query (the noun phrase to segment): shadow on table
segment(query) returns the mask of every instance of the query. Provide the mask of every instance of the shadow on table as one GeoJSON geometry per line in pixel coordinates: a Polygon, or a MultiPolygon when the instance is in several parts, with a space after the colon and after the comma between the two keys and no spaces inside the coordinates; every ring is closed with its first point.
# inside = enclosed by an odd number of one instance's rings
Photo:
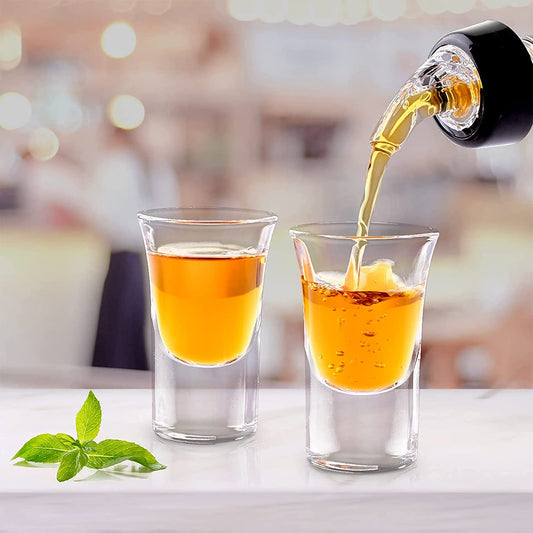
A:
{"type": "MultiPolygon", "coordinates": [[[[74,480],[77,482],[100,481],[108,481],[110,480],[121,481],[125,479],[137,478],[142,479],[148,478],[152,471],[142,466],[120,464],[105,470],[96,470],[85,476],[74,480]]],[[[58,468],[58,463],[33,463],[25,460],[21,460],[12,465],[25,468],[58,468]]]]}

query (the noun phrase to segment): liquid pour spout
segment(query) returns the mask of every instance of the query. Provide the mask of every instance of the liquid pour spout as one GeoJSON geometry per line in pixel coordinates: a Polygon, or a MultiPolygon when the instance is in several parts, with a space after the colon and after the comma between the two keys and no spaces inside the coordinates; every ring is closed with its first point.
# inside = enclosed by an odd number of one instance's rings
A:
{"type": "Polygon", "coordinates": [[[370,141],[375,146],[387,149],[387,144],[391,153],[399,149],[417,123],[430,116],[439,116],[441,121],[450,123],[456,129],[468,128],[478,116],[481,96],[481,82],[474,63],[468,55],[460,49],[450,46],[444,46],[436,50],[402,87],[391,102],[375,129],[370,141]]]}
{"type": "Polygon", "coordinates": [[[398,150],[416,125],[427,117],[436,116],[458,128],[467,128],[473,124],[479,112],[481,89],[481,83],[474,63],[467,53],[456,47],[442,46],[437,49],[403,86],[391,102],[378,123],[370,140],[371,151],[366,180],[364,196],[359,212],[356,237],[359,237],[354,244],[345,278],[344,290],[357,290],[360,285],[360,271],[366,241],[363,237],[368,236],[370,222],[384,173],[391,156],[398,150]]]}
{"type": "Polygon", "coordinates": [[[439,114],[435,118],[439,126],[447,137],[457,144],[467,147],[482,147],[506,145],[519,142],[527,135],[533,124],[533,40],[530,36],[522,39],[512,30],[503,23],[495,21],[487,21],[453,32],[440,39],[432,49],[432,55],[438,54],[447,49],[461,53],[467,57],[474,68],[481,87],[479,106],[470,113],[470,119],[464,123],[458,122],[446,114],[439,114]]]}
{"type": "Polygon", "coordinates": [[[432,115],[444,133],[456,144],[469,147],[502,145],[518,142],[528,133],[533,123],[533,40],[530,36],[522,39],[504,24],[494,21],[487,21],[482,23],[450,33],[439,40],[432,50],[429,58],[400,89],[381,118],[370,140],[371,150],[364,195],[358,218],[356,240],[353,246],[344,286],[345,290],[358,290],[360,271],[372,214],[385,170],[392,154],[399,149],[417,123],[432,115]]]}
{"type": "Polygon", "coordinates": [[[370,140],[371,150],[363,200],[359,212],[357,228],[357,240],[354,244],[345,278],[344,289],[355,290],[360,286],[360,269],[366,241],[360,238],[368,235],[370,222],[384,173],[391,156],[398,150],[418,123],[428,117],[437,115],[459,127],[467,127],[474,121],[479,109],[480,93],[481,87],[475,66],[466,53],[447,47],[441,47],[413,74],[396,95],[381,118],[370,140]]]}

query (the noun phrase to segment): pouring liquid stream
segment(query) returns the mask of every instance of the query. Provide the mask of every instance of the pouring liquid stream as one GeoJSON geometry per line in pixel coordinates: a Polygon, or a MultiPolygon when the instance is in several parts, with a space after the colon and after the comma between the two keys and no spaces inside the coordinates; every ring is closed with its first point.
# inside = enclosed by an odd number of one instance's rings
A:
{"type": "Polygon", "coordinates": [[[333,389],[353,393],[385,391],[398,385],[406,376],[412,364],[421,323],[424,288],[422,284],[401,279],[393,270],[393,262],[387,259],[363,266],[363,257],[369,234],[370,221],[384,173],[391,157],[401,146],[415,126],[425,118],[438,115],[440,120],[451,120],[453,124],[467,125],[476,117],[480,93],[479,78],[464,73],[464,58],[448,48],[439,51],[422,66],[396,96],[381,119],[371,139],[371,151],[364,196],[359,215],[356,237],[351,250],[347,272],[324,271],[314,272],[311,267],[302,278],[304,298],[304,314],[313,366],[319,379],[333,389]]]}
{"type": "Polygon", "coordinates": [[[428,117],[451,111],[455,117],[460,118],[468,113],[474,102],[479,102],[480,84],[476,81],[467,83],[459,78],[449,77],[439,86],[420,88],[420,79],[413,78],[407,82],[392,101],[379,122],[371,138],[371,150],[366,179],[364,195],[359,212],[356,237],[360,237],[353,246],[343,288],[350,291],[356,291],[360,286],[360,275],[364,251],[367,241],[363,238],[368,236],[370,222],[385,171],[391,157],[402,145],[417,124],[428,117]]]}

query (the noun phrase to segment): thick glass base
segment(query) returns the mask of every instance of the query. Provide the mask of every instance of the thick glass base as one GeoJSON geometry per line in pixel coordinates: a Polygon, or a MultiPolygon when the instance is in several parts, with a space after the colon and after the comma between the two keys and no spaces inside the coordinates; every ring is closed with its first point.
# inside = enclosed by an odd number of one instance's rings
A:
{"type": "Polygon", "coordinates": [[[256,405],[258,378],[258,326],[248,351],[234,363],[218,367],[205,367],[188,365],[177,359],[167,352],[156,329],[154,390],[153,391],[153,414],[152,423],[155,433],[163,439],[180,442],[206,444],[239,440],[254,433],[257,425],[257,412],[256,405]]]}
{"type": "Polygon", "coordinates": [[[325,457],[307,453],[307,458],[312,465],[322,470],[355,473],[382,472],[404,469],[414,464],[416,460],[416,455],[395,457],[394,456],[386,457],[372,457],[372,456],[353,458],[344,458],[335,454],[325,457]]]}
{"type": "Polygon", "coordinates": [[[154,423],[153,428],[154,432],[162,439],[192,444],[213,444],[223,442],[237,441],[253,435],[256,431],[257,427],[257,423],[253,423],[239,428],[217,427],[205,428],[207,427],[184,426],[179,432],[174,428],[154,423]]]}
{"type": "Polygon", "coordinates": [[[317,378],[307,364],[306,373],[307,387],[307,458],[313,466],[326,470],[342,472],[377,472],[403,469],[416,461],[418,447],[419,355],[417,346],[414,356],[416,362],[412,374],[401,384],[393,389],[374,394],[351,394],[330,388],[317,378]]]}

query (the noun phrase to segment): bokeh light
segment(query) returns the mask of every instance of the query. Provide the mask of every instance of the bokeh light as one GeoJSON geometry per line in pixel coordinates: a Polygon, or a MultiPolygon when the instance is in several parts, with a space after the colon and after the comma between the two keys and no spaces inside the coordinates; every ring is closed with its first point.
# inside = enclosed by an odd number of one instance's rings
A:
{"type": "Polygon", "coordinates": [[[374,16],[379,19],[385,21],[393,21],[400,17],[405,13],[406,7],[406,0],[372,0],[371,5],[371,9],[374,16]]]}
{"type": "Polygon", "coordinates": [[[135,50],[136,44],[136,35],[134,29],[128,24],[124,22],[118,22],[109,25],[102,34],[101,41],[101,46],[105,54],[113,58],[123,58],[128,56],[135,50]]]}
{"type": "Polygon", "coordinates": [[[313,0],[311,7],[311,22],[318,26],[331,26],[339,23],[342,15],[343,7],[341,0],[313,0]]]}
{"type": "Polygon", "coordinates": [[[20,28],[14,24],[9,24],[0,28],[0,70],[10,70],[19,65],[22,55],[22,41],[20,28]]]}
{"type": "Polygon", "coordinates": [[[367,0],[345,0],[344,5],[344,14],[341,20],[342,24],[356,24],[363,20],[367,12],[367,0]]]}
{"type": "Polygon", "coordinates": [[[30,101],[24,95],[14,92],[8,92],[0,95],[0,127],[1,127],[7,130],[14,130],[24,126],[29,122],[32,110],[30,101]]]}
{"type": "Polygon", "coordinates": [[[486,7],[490,9],[499,9],[507,6],[508,0],[481,0],[481,3],[486,7]]]}
{"type": "Polygon", "coordinates": [[[108,117],[112,124],[121,129],[134,129],[141,125],[145,117],[145,110],[141,101],[136,97],[129,95],[116,95],[110,102],[108,106],[108,117]]]}
{"type": "MultiPolygon", "coordinates": [[[[297,25],[333,26],[337,24],[352,25],[359,23],[369,15],[385,21],[392,21],[404,15],[407,9],[408,0],[227,0],[228,13],[235,19],[241,21],[251,21],[258,20],[268,23],[280,23],[285,21],[297,25]]],[[[476,0],[464,0],[468,8],[464,9],[458,0],[453,0],[455,11],[469,10],[471,4],[476,0]]],[[[439,5],[445,4],[444,0],[419,0],[419,3],[431,5],[434,1],[438,4],[435,9],[440,9],[439,5]]]]}
{"type": "Polygon", "coordinates": [[[242,21],[250,21],[259,18],[261,11],[261,6],[259,0],[228,0],[228,10],[231,16],[237,20],[242,21]]]}
{"type": "Polygon", "coordinates": [[[526,7],[533,2],[530,0],[510,0],[509,5],[512,7],[526,7]]]}
{"type": "Polygon", "coordinates": [[[418,3],[422,11],[423,11],[429,14],[440,14],[445,12],[447,8],[447,4],[446,0],[418,0],[418,3]]]}
{"type": "Polygon", "coordinates": [[[311,6],[309,2],[305,0],[289,0],[287,16],[287,20],[292,23],[298,25],[303,25],[311,23],[311,6]]]}
{"type": "Polygon", "coordinates": [[[288,1],[286,0],[271,0],[263,2],[261,11],[259,17],[261,21],[269,23],[278,23],[284,21],[287,15],[288,1]]]}
{"type": "Polygon", "coordinates": [[[473,9],[477,0],[448,0],[448,4],[447,9],[451,12],[456,14],[460,14],[465,13],[473,9]]]}
{"type": "Polygon", "coordinates": [[[40,161],[47,161],[53,158],[57,153],[59,149],[59,139],[53,131],[47,128],[42,127],[36,129],[31,133],[29,141],[29,151],[33,158],[40,161]]]}

